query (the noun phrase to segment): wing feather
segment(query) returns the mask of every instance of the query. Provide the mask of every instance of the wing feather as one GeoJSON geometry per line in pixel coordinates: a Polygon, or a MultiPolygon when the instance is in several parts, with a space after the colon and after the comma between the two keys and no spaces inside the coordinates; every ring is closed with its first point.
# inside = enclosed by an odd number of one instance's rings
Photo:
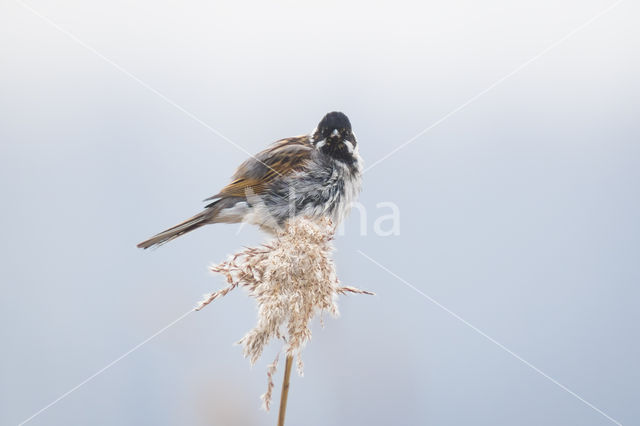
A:
{"type": "Polygon", "coordinates": [[[249,188],[256,194],[264,193],[272,181],[278,177],[285,176],[293,172],[304,168],[314,148],[307,136],[300,136],[277,141],[271,146],[254,157],[249,159],[242,164],[233,175],[232,182],[223,188],[219,193],[207,200],[225,197],[245,197],[249,188]]]}

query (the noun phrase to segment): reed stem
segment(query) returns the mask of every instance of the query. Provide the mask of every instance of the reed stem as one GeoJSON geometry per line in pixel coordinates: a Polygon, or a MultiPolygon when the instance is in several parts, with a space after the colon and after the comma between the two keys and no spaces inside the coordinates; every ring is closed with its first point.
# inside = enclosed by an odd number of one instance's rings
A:
{"type": "Polygon", "coordinates": [[[293,356],[289,355],[286,358],[286,362],[284,375],[282,388],[278,420],[278,426],[284,426],[285,415],[287,403],[287,400],[290,382],[290,377],[292,366],[293,360],[293,356]]]}

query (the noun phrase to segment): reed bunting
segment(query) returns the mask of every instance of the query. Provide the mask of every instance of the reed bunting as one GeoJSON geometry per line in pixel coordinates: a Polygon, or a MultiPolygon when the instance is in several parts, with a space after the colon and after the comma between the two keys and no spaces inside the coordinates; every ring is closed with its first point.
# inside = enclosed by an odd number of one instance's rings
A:
{"type": "Polygon", "coordinates": [[[362,160],[358,153],[358,146],[348,117],[340,112],[330,112],[324,116],[314,131],[310,135],[292,137],[277,141],[268,148],[241,164],[233,176],[231,182],[215,195],[205,200],[210,202],[203,211],[139,244],[139,248],[147,248],[163,244],[207,224],[245,222],[257,225],[269,232],[274,232],[291,217],[302,215],[313,218],[330,217],[336,225],[343,220],[360,190],[362,173],[362,160]]]}

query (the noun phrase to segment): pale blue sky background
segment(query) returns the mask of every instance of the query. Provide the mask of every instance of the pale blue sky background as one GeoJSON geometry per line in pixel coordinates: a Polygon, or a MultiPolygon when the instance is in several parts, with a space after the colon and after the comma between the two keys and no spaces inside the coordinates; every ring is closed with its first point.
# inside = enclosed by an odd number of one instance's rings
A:
{"type": "MultiPolygon", "coordinates": [[[[336,242],[338,271],[344,283],[376,291],[377,297],[347,297],[340,299],[341,318],[314,327],[313,339],[304,352],[306,376],[293,378],[287,424],[324,425],[605,425],[613,423],[357,253],[364,252],[621,423],[640,423],[639,321],[640,167],[640,35],[637,2],[628,0],[366,174],[361,201],[369,211],[369,236],[358,236],[358,217],[351,217],[336,242]],[[372,233],[377,202],[393,201],[401,210],[401,235],[379,238],[372,233]]],[[[0,424],[17,424],[191,308],[201,295],[224,285],[205,268],[240,247],[261,242],[263,237],[251,227],[211,226],[152,252],[137,250],[134,244],[198,211],[202,199],[218,191],[246,155],[14,1],[0,3],[0,188],[2,195],[0,253],[0,424]]],[[[309,132],[325,112],[339,108],[350,116],[365,160],[371,164],[610,5],[612,1],[463,1],[342,3],[256,2],[50,2],[31,0],[28,4],[252,153],[278,138],[309,132]]],[[[273,425],[277,414],[258,409],[273,349],[252,369],[234,344],[255,322],[255,304],[240,290],[187,318],[31,421],[28,425],[273,425]]]]}

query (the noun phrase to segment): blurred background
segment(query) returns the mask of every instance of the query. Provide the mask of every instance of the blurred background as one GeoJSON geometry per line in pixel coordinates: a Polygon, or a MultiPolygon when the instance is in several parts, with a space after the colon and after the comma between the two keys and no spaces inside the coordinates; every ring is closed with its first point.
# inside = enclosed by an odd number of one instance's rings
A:
{"type": "MultiPolygon", "coordinates": [[[[368,213],[363,236],[359,214],[348,218],[335,255],[342,282],[377,292],[377,297],[351,296],[340,298],[341,318],[313,324],[314,337],[304,351],[305,377],[292,377],[287,425],[605,425],[614,423],[361,255],[358,249],[623,425],[639,423],[640,365],[639,319],[640,179],[640,35],[637,2],[625,1],[531,63],[527,62],[614,3],[610,0],[567,1],[291,2],[121,1],[101,2],[28,0],[32,10],[13,0],[0,4],[0,189],[2,194],[0,252],[0,423],[10,425],[24,420],[192,308],[202,295],[225,285],[206,268],[243,246],[260,243],[266,238],[251,226],[212,225],[151,252],[137,249],[135,244],[199,211],[202,199],[216,193],[247,155],[224,137],[253,154],[278,138],[310,132],[326,111],[342,110],[351,118],[365,162],[372,164],[479,93],[484,94],[366,173],[360,200],[368,213]],[[380,236],[374,232],[374,221],[390,211],[375,205],[394,202],[400,212],[399,235],[380,236]]],[[[28,425],[275,425],[278,411],[262,412],[259,397],[266,390],[266,368],[278,350],[275,344],[253,369],[235,344],[256,322],[255,303],[240,289],[174,325],[30,421],[28,425]]],[[[278,399],[282,368],[276,378],[278,399]]]]}

